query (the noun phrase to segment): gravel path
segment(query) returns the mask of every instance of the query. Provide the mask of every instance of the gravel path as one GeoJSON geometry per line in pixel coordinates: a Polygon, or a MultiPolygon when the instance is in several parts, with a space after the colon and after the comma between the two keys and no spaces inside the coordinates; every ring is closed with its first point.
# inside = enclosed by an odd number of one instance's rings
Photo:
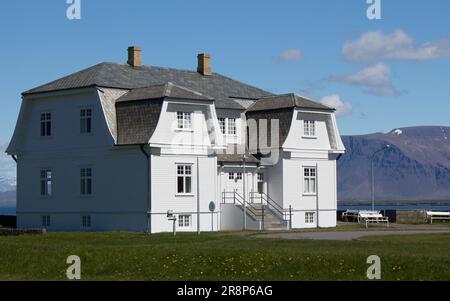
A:
{"type": "Polygon", "coordinates": [[[433,234],[450,233],[450,227],[413,226],[407,225],[404,227],[398,225],[389,230],[345,231],[309,232],[293,232],[273,233],[258,235],[259,238],[270,238],[293,239],[301,239],[324,240],[351,240],[358,239],[363,237],[372,236],[403,235],[424,234],[433,234]]]}

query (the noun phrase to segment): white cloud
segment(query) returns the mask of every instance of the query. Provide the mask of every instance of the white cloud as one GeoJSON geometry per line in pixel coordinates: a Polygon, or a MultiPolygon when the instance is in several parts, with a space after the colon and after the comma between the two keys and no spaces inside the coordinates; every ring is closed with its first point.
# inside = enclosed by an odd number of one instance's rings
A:
{"type": "Polygon", "coordinates": [[[368,93],[379,96],[396,96],[401,94],[392,84],[390,80],[391,70],[389,66],[383,63],[380,63],[367,67],[356,73],[351,75],[337,76],[332,76],[327,79],[333,81],[346,83],[348,84],[366,87],[368,93]]]}
{"type": "Polygon", "coordinates": [[[373,62],[386,59],[395,60],[411,60],[420,61],[450,57],[450,39],[445,38],[429,42],[419,45],[415,45],[414,38],[403,30],[398,29],[391,33],[385,33],[382,31],[373,31],[364,33],[357,39],[351,42],[345,43],[342,50],[342,54],[345,59],[351,62],[360,63],[373,62]]]}
{"type": "Polygon", "coordinates": [[[277,61],[284,62],[293,61],[297,61],[302,59],[303,58],[303,54],[302,53],[299,49],[295,48],[291,49],[288,49],[281,52],[277,57],[277,61]]]}
{"type": "Polygon", "coordinates": [[[12,158],[6,155],[5,152],[7,145],[6,143],[0,143],[0,191],[6,191],[15,189],[16,181],[16,165],[12,158]]]}
{"type": "Polygon", "coordinates": [[[321,101],[323,104],[336,109],[335,113],[337,117],[341,117],[346,116],[351,114],[353,109],[351,103],[342,101],[339,95],[333,94],[335,95],[331,95],[323,97],[321,101]]]}

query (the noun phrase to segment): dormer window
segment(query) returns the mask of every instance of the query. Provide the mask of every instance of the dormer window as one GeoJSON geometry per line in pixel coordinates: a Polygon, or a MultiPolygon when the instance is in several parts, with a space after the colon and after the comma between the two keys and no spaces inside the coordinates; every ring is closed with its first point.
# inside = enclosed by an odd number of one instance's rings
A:
{"type": "Polygon", "coordinates": [[[307,137],[315,137],[316,135],[315,121],[313,120],[304,120],[304,136],[307,137]]]}
{"type": "Polygon", "coordinates": [[[177,112],[177,128],[180,129],[187,130],[191,130],[192,128],[192,113],[186,112],[177,112]]]}
{"type": "Polygon", "coordinates": [[[51,135],[51,113],[43,113],[42,112],[40,121],[41,137],[50,137],[51,135]]]}
{"type": "Polygon", "coordinates": [[[228,135],[236,135],[236,119],[234,118],[229,118],[228,121],[228,135]]]}
{"type": "Polygon", "coordinates": [[[228,135],[233,136],[237,135],[237,131],[236,120],[235,118],[227,118],[220,117],[218,120],[221,132],[224,135],[228,135]]]}

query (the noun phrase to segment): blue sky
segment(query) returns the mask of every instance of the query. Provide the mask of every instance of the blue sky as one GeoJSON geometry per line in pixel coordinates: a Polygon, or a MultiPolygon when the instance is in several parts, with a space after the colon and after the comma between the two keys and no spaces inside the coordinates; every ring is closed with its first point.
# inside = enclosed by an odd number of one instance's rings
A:
{"type": "Polygon", "coordinates": [[[21,101],[20,92],[103,61],[126,62],[126,47],[134,44],[142,46],[144,63],[150,65],[194,69],[196,65],[196,53],[211,52],[214,71],[277,93],[292,92],[303,94],[338,105],[340,116],[338,122],[342,134],[361,134],[380,131],[384,132],[400,127],[420,125],[439,125],[450,126],[450,89],[448,83],[450,74],[450,0],[382,0],[382,20],[369,21],[366,16],[367,0],[308,0],[274,1],[250,0],[242,1],[197,1],[81,0],[82,20],[67,20],[66,15],[66,0],[28,1],[3,2],[0,11],[0,77],[1,83],[0,142],[7,142],[12,135],[21,101]]]}

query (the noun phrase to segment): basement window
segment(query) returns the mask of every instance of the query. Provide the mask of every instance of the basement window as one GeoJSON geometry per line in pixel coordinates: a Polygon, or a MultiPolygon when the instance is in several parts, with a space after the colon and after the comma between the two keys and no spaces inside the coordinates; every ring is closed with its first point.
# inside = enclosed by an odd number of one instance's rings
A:
{"type": "Polygon", "coordinates": [[[315,224],[315,213],[313,212],[306,212],[305,215],[305,224],[315,224]]]}
{"type": "Polygon", "coordinates": [[[87,215],[83,216],[82,217],[82,227],[85,228],[91,228],[91,216],[87,215]]]}
{"type": "Polygon", "coordinates": [[[50,220],[50,216],[46,215],[45,216],[41,216],[41,223],[42,227],[50,227],[51,223],[50,220]]]}
{"type": "Polygon", "coordinates": [[[179,215],[178,220],[178,227],[181,228],[190,228],[191,226],[191,215],[179,215]]]}

